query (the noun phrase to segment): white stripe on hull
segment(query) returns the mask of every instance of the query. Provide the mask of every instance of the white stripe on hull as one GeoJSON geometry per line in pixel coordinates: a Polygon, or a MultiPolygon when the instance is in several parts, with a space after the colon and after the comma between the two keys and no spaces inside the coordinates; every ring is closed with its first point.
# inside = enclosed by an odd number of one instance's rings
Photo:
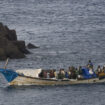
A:
{"type": "Polygon", "coordinates": [[[62,85],[77,84],[82,84],[97,83],[104,83],[105,81],[105,79],[100,80],[97,78],[85,80],[62,80],[64,81],[60,80],[52,80],[44,79],[32,78],[19,76],[11,82],[10,81],[9,85],[62,85]]]}

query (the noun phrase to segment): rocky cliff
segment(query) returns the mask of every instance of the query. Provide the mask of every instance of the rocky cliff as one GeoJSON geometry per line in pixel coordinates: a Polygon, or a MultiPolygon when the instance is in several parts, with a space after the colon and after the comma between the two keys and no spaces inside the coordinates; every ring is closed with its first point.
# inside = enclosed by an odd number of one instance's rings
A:
{"type": "Polygon", "coordinates": [[[24,58],[26,53],[27,54],[30,52],[26,49],[25,42],[26,41],[22,41],[18,40],[17,39],[16,31],[15,30],[11,30],[6,26],[4,26],[1,22],[0,25],[0,60],[4,60],[9,57],[9,58],[13,59],[17,58],[16,59],[20,58],[24,58]]]}

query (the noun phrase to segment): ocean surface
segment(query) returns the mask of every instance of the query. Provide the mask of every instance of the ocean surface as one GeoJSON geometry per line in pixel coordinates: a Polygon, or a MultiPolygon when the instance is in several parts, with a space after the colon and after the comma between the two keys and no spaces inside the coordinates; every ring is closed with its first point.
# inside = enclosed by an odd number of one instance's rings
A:
{"type": "MultiPolygon", "coordinates": [[[[51,69],[53,68],[59,70],[61,67],[67,70],[69,66],[85,66],[90,58],[94,65],[95,70],[98,65],[104,66],[105,62],[105,0],[0,0],[0,22],[2,22],[6,25],[11,29],[15,29],[19,40],[25,40],[26,45],[30,42],[36,45],[41,47],[40,48],[31,50],[32,54],[26,55],[26,58],[22,59],[9,60],[8,68],[14,69],[14,70],[18,69],[29,68],[36,68],[51,69]]],[[[105,105],[105,84],[83,85],[61,86],[30,86],[12,87],[8,86],[6,81],[0,73],[0,105],[105,105]]],[[[0,62],[0,68],[4,67],[5,62],[0,62]]]]}

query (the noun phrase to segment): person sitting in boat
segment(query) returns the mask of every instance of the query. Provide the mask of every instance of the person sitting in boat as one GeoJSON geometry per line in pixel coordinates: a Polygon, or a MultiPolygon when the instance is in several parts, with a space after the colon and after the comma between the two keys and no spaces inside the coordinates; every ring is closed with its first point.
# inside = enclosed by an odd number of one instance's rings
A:
{"type": "Polygon", "coordinates": [[[102,72],[105,73],[105,64],[102,69],[102,72]]]}
{"type": "Polygon", "coordinates": [[[50,77],[50,72],[48,70],[47,75],[48,80],[50,77]]]}
{"type": "Polygon", "coordinates": [[[93,75],[94,73],[93,68],[89,68],[89,74],[93,75]]]}
{"type": "Polygon", "coordinates": [[[80,76],[81,75],[83,74],[82,71],[82,67],[80,65],[78,71],[80,76]]]}
{"type": "Polygon", "coordinates": [[[101,79],[105,78],[105,74],[104,70],[105,70],[104,66],[103,66],[102,70],[100,66],[98,66],[98,70],[96,71],[98,71],[98,75],[99,79],[101,79]]]}
{"type": "Polygon", "coordinates": [[[72,74],[71,72],[72,79],[76,79],[77,77],[76,73],[76,69],[73,65],[72,68],[72,74]]]}
{"type": "Polygon", "coordinates": [[[58,74],[58,79],[62,79],[61,72],[61,68],[58,74]]]}
{"type": "Polygon", "coordinates": [[[75,79],[76,78],[75,67],[71,66],[70,68],[69,66],[70,75],[70,79],[75,79]]]}
{"type": "Polygon", "coordinates": [[[40,74],[39,75],[40,78],[47,78],[49,74],[47,70],[42,70],[40,74]]]}
{"type": "Polygon", "coordinates": [[[79,71],[76,67],[75,71],[76,75],[76,79],[77,77],[78,79],[79,71]]]}
{"type": "Polygon", "coordinates": [[[51,70],[50,73],[50,78],[54,78],[55,77],[54,74],[54,70],[51,70]]]}
{"type": "Polygon", "coordinates": [[[61,71],[61,72],[64,76],[65,74],[65,72],[63,68],[61,71]]]}
{"type": "Polygon", "coordinates": [[[43,73],[43,77],[46,78],[47,78],[47,71],[44,71],[43,73]]]}
{"type": "Polygon", "coordinates": [[[54,76],[57,80],[58,79],[58,75],[56,70],[54,70],[54,76]]]}
{"type": "Polygon", "coordinates": [[[59,73],[58,74],[58,79],[63,79],[65,77],[65,73],[64,69],[60,69],[59,73]]]}
{"type": "Polygon", "coordinates": [[[40,78],[43,78],[44,71],[42,70],[39,75],[40,78]]]}
{"type": "Polygon", "coordinates": [[[73,66],[72,65],[69,69],[70,73],[70,78],[72,79],[76,79],[76,68],[73,66]]]}
{"type": "Polygon", "coordinates": [[[96,71],[97,76],[98,75],[102,72],[102,70],[100,66],[99,64],[96,71]]]}
{"type": "Polygon", "coordinates": [[[72,78],[75,79],[77,78],[76,72],[75,70],[72,74],[72,78]]]}
{"type": "Polygon", "coordinates": [[[65,78],[68,78],[69,80],[69,75],[67,71],[65,73],[65,78]]]}
{"type": "Polygon", "coordinates": [[[82,67],[80,65],[79,68],[76,70],[78,70],[77,79],[82,79],[83,78],[82,74],[83,75],[82,71],[82,67]]]}
{"type": "Polygon", "coordinates": [[[71,67],[69,67],[68,74],[69,75],[69,79],[71,79],[71,69],[70,71],[71,67]]]}
{"type": "Polygon", "coordinates": [[[93,70],[93,62],[92,64],[91,60],[89,60],[87,66],[88,68],[92,68],[93,70]]]}

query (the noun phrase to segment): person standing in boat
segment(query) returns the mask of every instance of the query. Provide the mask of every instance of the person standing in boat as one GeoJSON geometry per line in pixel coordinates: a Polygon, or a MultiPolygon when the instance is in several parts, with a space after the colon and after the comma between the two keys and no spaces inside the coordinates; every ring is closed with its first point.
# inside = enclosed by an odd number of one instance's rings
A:
{"type": "Polygon", "coordinates": [[[93,70],[93,62],[92,64],[91,60],[89,60],[87,66],[88,68],[92,68],[93,70]]]}

